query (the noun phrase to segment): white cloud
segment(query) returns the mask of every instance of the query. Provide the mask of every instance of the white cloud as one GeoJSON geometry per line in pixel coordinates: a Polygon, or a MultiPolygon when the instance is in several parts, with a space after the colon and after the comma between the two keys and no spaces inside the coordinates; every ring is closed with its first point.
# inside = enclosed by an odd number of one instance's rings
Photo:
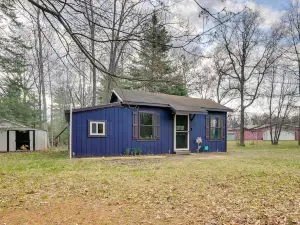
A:
{"type": "MultiPolygon", "coordinates": [[[[274,22],[279,21],[281,15],[283,11],[275,10],[277,9],[272,8],[272,5],[268,6],[255,3],[255,1],[251,0],[227,0],[223,2],[220,0],[197,0],[197,2],[210,11],[215,13],[220,11],[225,8],[227,11],[238,12],[242,10],[247,6],[251,9],[259,9],[263,18],[265,19],[263,27],[270,27],[274,22]]],[[[180,17],[187,19],[187,18],[196,26],[202,26],[202,20],[199,19],[199,14],[201,10],[193,0],[180,0],[182,1],[177,1],[177,3],[173,10],[180,15],[180,17]]]]}

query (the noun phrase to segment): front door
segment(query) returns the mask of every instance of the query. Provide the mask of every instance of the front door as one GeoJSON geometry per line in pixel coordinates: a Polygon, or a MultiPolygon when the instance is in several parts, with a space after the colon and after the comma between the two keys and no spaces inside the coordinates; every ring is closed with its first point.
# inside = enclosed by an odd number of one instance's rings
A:
{"type": "Polygon", "coordinates": [[[174,120],[174,145],[175,151],[178,150],[189,150],[189,115],[187,114],[185,115],[175,115],[174,120]]]}

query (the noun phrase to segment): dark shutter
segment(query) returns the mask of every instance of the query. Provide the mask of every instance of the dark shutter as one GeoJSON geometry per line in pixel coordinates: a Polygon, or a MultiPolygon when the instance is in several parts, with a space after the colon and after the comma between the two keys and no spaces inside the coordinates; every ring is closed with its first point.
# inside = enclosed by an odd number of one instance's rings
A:
{"type": "Polygon", "coordinates": [[[210,120],[209,116],[206,116],[206,127],[205,125],[206,131],[206,139],[209,140],[210,133],[209,126],[210,120]]]}
{"type": "Polygon", "coordinates": [[[133,118],[132,122],[133,120],[132,127],[132,138],[137,140],[138,138],[138,111],[134,111],[133,114],[133,118]]]}
{"type": "Polygon", "coordinates": [[[225,136],[224,131],[225,130],[224,127],[225,127],[224,124],[224,120],[222,117],[220,120],[220,124],[221,130],[220,128],[221,132],[221,138],[223,141],[225,136]]]}
{"type": "Polygon", "coordinates": [[[155,113],[155,139],[160,139],[160,113],[155,113]]]}

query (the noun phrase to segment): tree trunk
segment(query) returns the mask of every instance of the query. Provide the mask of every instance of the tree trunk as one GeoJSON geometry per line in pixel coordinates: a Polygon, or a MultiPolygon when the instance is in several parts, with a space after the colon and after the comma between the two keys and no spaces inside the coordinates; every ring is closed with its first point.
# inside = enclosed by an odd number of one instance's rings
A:
{"type": "MultiPolygon", "coordinates": [[[[295,47],[295,48],[297,56],[298,62],[297,60],[298,64],[298,95],[299,95],[298,97],[300,98],[300,60],[299,53],[296,46],[295,47]]],[[[300,148],[300,107],[299,105],[298,120],[298,145],[300,148]]],[[[300,36],[298,37],[299,39],[300,41],[300,36]]]]}
{"type": "Polygon", "coordinates": [[[51,147],[55,146],[54,145],[54,129],[53,125],[54,127],[53,120],[53,97],[52,86],[50,73],[49,62],[48,64],[48,72],[47,70],[48,74],[49,82],[50,93],[51,109],[50,113],[51,117],[50,115],[51,132],[51,147]]]}
{"type": "Polygon", "coordinates": [[[43,108],[42,112],[43,116],[43,122],[42,122],[44,131],[45,130],[48,131],[47,120],[47,104],[46,100],[45,83],[44,71],[43,60],[43,53],[42,38],[42,34],[40,22],[40,10],[38,10],[37,15],[37,22],[38,40],[38,49],[39,53],[38,58],[38,64],[40,80],[43,103],[43,108]]]}
{"type": "Polygon", "coordinates": [[[95,27],[93,2],[93,0],[90,0],[90,21],[91,19],[90,26],[90,31],[91,43],[90,41],[91,47],[91,53],[92,59],[94,64],[91,65],[92,73],[92,106],[94,106],[96,105],[97,95],[96,84],[97,80],[96,77],[97,73],[96,72],[95,59],[95,27]]]}
{"type": "Polygon", "coordinates": [[[244,132],[245,128],[244,130],[245,122],[245,116],[244,99],[244,87],[242,83],[241,86],[241,91],[240,89],[241,95],[241,114],[240,131],[240,146],[245,146],[245,141],[244,132]]]}
{"type": "Polygon", "coordinates": [[[37,59],[38,69],[38,82],[37,86],[38,92],[38,108],[39,112],[38,121],[39,119],[38,124],[39,124],[38,127],[41,128],[42,128],[42,105],[41,88],[41,78],[40,73],[39,58],[38,41],[35,33],[34,37],[35,37],[34,43],[35,41],[35,50],[37,59]]]}
{"type": "Polygon", "coordinates": [[[245,128],[244,130],[245,118],[245,110],[243,106],[241,108],[241,116],[240,131],[240,146],[245,146],[245,141],[244,132],[245,128]]]}
{"type": "MultiPolygon", "coordinates": [[[[299,105],[299,109],[298,122],[298,146],[300,146],[300,107],[299,105]]],[[[300,84],[299,85],[299,97],[300,95],[300,84]]],[[[299,82],[300,83],[300,79],[299,82]]]]}

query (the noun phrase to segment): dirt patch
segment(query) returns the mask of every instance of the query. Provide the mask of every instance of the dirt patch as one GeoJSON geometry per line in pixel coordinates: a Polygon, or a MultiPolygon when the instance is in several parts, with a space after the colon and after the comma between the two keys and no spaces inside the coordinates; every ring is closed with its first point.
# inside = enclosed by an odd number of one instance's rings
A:
{"type": "Polygon", "coordinates": [[[209,154],[211,155],[200,156],[202,157],[197,157],[197,159],[202,160],[218,159],[225,159],[228,157],[221,155],[217,155],[209,154]]]}
{"type": "Polygon", "coordinates": [[[92,201],[82,198],[76,198],[74,199],[67,199],[48,202],[41,202],[33,206],[21,209],[13,209],[11,208],[3,212],[0,212],[0,224],[90,224],[109,223],[110,218],[119,213],[122,208],[118,205],[111,206],[104,204],[97,200],[92,201]]]}

